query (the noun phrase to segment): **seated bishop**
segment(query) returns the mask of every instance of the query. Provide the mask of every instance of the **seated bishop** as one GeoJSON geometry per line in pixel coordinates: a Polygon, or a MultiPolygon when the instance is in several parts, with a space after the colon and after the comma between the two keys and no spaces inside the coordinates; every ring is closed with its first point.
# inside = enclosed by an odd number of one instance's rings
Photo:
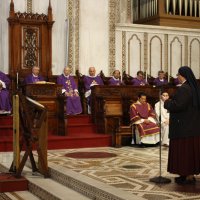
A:
{"type": "Polygon", "coordinates": [[[79,94],[76,83],[73,76],[69,74],[71,74],[71,70],[69,67],[65,67],[62,75],[60,75],[57,79],[57,83],[62,85],[63,86],[62,90],[62,94],[63,92],[67,98],[66,105],[66,114],[69,115],[74,115],[82,113],[82,107],[79,94]]]}
{"type": "Polygon", "coordinates": [[[144,93],[140,93],[138,96],[138,98],[137,102],[132,104],[130,107],[130,120],[132,124],[136,126],[135,135],[135,144],[148,145],[154,145],[158,143],[159,141],[159,134],[160,132],[159,127],[157,124],[156,116],[154,111],[150,104],[146,102],[146,97],[148,96],[144,93]]]}
{"type": "Polygon", "coordinates": [[[144,74],[143,71],[138,71],[137,73],[137,77],[132,79],[132,85],[135,86],[143,86],[148,85],[148,84],[144,78],[144,74]]]}
{"type": "Polygon", "coordinates": [[[40,72],[40,68],[36,66],[35,65],[32,69],[32,73],[30,74],[26,77],[25,78],[24,83],[27,84],[34,83],[45,82],[43,77],[39,74],[40,72]]]}
{"type": "Polygon", "coordinates": [[[9,92],[8,88],[9,90],[10,81],[6,74],[4,74],[4,73],[0,71],[0,111],[2,112],[6,112],[10,113],[11,111],[11,105],[9,92]]]}
{"type": "Polygon", "coordinates": [[[89,74],[88,76],[84,76],[83,83],[84,81],[85,93],[85,97],[87,98],[88,110],[88,114],[92,113],[91,112],[90,107],[91,109],[91,102],[90,98],[91,92],[91,87],[95,85],[104,85],[103,81],[100,76],[97,75],[96,77],[96,69],[94,67],[90,67],[89,70],[89,74]]]}
{"type": "Polygon", "coordinates": [[[122,85],[122,82],[120,78],[120,71],[118,70],[114,70],[113,75],[109,80],[108,84],[111,85],[122,85]]]}
{"type": "Polygon", "coordinates": [[[168,83],[167,79],[165,77],[165,72],[161,70],[159,71],[158,72],[158,77],[156,78],[155,79],[153,83],[155,86],[161,86],[169,84],[168,83]]]}

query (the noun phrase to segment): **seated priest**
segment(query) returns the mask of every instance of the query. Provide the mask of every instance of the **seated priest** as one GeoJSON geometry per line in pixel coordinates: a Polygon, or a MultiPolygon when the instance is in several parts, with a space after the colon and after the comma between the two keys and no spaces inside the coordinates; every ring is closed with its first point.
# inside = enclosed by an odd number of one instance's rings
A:
{"type": "Polygon", "coordinates": [[[148,85],[148,84],[144,78],[144,74],[143,71],[138,71],[137,73],[137,77],[135,78],[133,78],[132,83],[133,86],[143,86],[148,85]]]}
{"type": "Polygon", "coordinates": [[[164,107],[164,103],[168,98],[169,100],[169,95],[165,90],[161,91],[160,100],[155,105],[155,111],[157,119],[161,124],[160,123],[161,131],[161,135],[162,145],[166,147],[170,146],[169,145],[169,112],[164,107]]]}
{"type": "Polygon", "coordinates": [[[8,88],[9,90],[10,81],[6,74],[4,74],[4,73],[0,71],[0,110],[1,112],[5,112],[5,111],[9,113],[11,112],[11,105],[9,92],[8,88]]]}
{"type": "Polygon", "coordinates": [[[139,93],[137,102],[132,104],[130,107],[130,120],[132,124],[136,126],[135,135],[135,144],[144,145],[148,146],[157,144],[159,141],[159,127],[157,124],[156,116],[154,111],[150,104],[146,102],[147,95],[146,94],[141,92],[142,93],[139,93]]]}
{"type": "Polygon", "coordinates": [[[91,106],[90,98],[91,92],[91,87],[95,85],[104,85],[103,81],[99,75],[96,75],[96,71],[95,67],[90,67],[89,70],[89,74],[88,76],[84,76],[83,83],[84,81],[85,93],[85,97],[87,98],[88,110],[88,114],[92,113],[91,112],[90,108],[91,106]]]}
{"type": "Polygon", "coordinates": [[[165,72],[161,70],[159,71],[158,72],[158,77],[154,79],[156,80],[153,81],[153,85],[157,86],[161,86],[169,84],[168,83],[167,79],[165,77],[165,72]]]}
{"type": "Polygon", "coordinates": [[[29,74],[26,78],[25,76],[25,81],[24,79],[25,84],[36,83],[43,83],[45,82],[43,77],[39,74],[40,72],[40,68],[38,66],[34,66],[32,69],[32,74],[29,74]]]}
{"type": "Polygon", "coordinates": [[[108,84],[111,85],[122,85],[122,82],[120,78],[120,71],[118,70],[114,70],[113,75],[109,80],[108,84]]]}
{"type": "Polygon", "coordinates": [[[62,75],[58,76],[57,80],[57,84],[59,84],[63,86],[62,90],[62,94],[63,92],[67,98],[66,105],[66,111],[67,115],[74,115],[82,113],[82,109],[81,102],[79,94],[77,87],[77,85],[75,81],[73,76],[71,74],[71,70],[69,67],[65,67],[62,75]]]}

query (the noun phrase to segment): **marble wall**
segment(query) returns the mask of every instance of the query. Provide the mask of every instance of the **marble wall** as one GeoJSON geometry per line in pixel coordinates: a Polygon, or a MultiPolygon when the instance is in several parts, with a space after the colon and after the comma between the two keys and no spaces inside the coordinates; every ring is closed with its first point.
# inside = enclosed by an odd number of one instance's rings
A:
{"type": "Polygon", "coordinates": [[[187,65],[192,68],[197,78],[200,78],[200,29],[186,29],[165,27],[155,26],[149,26],[130,24],[116,24],[116,47],[115,51],[116,57],[116,65],[121,71],[125,71],[132,76],[136,76],[137,70],[147,71],[147,73],[156,78],[158,70],[163,70],[171,75],[171,76],[176,77],[177,71],[180,66],[187,65]]]}

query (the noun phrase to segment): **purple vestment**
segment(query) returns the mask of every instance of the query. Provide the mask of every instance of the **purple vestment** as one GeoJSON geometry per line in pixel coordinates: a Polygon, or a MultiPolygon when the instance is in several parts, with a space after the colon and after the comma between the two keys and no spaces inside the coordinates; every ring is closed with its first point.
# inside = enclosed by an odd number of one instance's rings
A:
{"type": "Polygon", "coordinates": [[[145,79],[139,80],[138,78],[134,78],[132,81],[132,85],[135,86],[143,86],[148,84],[145,79]]]}
{"type": "Polygon", "coordinates": [[[120,79],[117,79],[113,77],[109,79],[109,85],[121,85],[122,83],[120,79]]]}
{"type": "Polygon", "coordinates": [[[90,99],[91,91],[91,87],[95,85],[104,85],[104,84],[100,76],[84,76],[83,82],[84,80],[84,86],[86,91],[85,92],[85,97],[87,98],[89,106],[90,104],[90,99]]]}
{"type": "Polygon", "coordinates": [[[157,86],[167,85],[168,83],[169,82],[165,79],[160,80],[158,76],[156,79],[155,77],[155,81],[154,79],[153,83],[156,87],[157,86]]]}
{"type": "Polygon", "coordinates": [[[7,111],[11,111],[11,105],[9,91],[8,92],[10,82],[9,78],[2,72],[0,70],[0,81],[3,86],[3,88],[0,88],[0,110],[7,111]]]}
{"type": "Polygon", "coordinates": [[[31,74],[27,76],[24,81],[25,83],[26,84],[35,83],[39,81],[44,81],[44,78],[40,75],[37,76],[37,77],[32,74],[31,74]]]}
{"type": "Polygon", "coordinates": [[[78,92],[77,87],[77,86],[73,77],[74,76],[64,76],[62,73],[57,79],[57,83],[63,86],[63,90],[66,94],[67,98],[66,107],[66,113],[69,115],[79,114],[82,113],[82,108],[80,98],[81,97],[76,95],[78,94],[75,92],[78,92]]]}
{"type": "Polygon", "coordinates": [[[90,87],[94,85],[103,85],[103,82],[100,76],[84,76],[84,84],[86,91],[90,90],[90,87]]]}

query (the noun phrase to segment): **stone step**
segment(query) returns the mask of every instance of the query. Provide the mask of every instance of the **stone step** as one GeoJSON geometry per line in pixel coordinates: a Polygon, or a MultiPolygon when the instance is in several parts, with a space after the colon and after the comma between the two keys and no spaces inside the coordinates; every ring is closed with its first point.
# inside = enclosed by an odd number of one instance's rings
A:
{"type": "MultiPolygon", "coordinates": [[[[93,179],[89,177],[83,175],[79,173],[58,165],[49,162],[48,167],[49,165],[49,173],[51,178],[45,178],[41,175],[32,175],[30,167],[31,166],[30,161],[27,161],[22,174],[29,182],[29,191],[41,199],[56,200],[66,200],[64,199],[72,200],[76,199],[81,200],[89,199],[102,200],[106,200],[110,199],[117,200],[144,200],[144,198],[139,197],[133,194],[127,192],[120,189],[93,179]]],[[[5,165],[7,169],[11,166],[8,163],[8,161],[11,156],[6,156],[1,165],[5,165]]],[[[35,160],[37,160],[37,155],[34,153],[35,160]]]]}
{"type": "Polygon", "coordinates": [[[40,176],[38,177],[32,176],[26,176],[26,177],[29,182],[29,191],[35,195],[36,195],[41,199],[45,199],[52,200],[50,199],[67,200],[75,200],[73,199],[82,200],[89,200],[89,198],[57,182],[49,178],[46,178],[46,179],[40,176]]]}
{"type": "MultiPolygon", "coordinates": [[[[60,184],[61,184],[67,188],[71,188],[73,190],[86,196],[90,199],[101,200],[106,200],[110,199],[117,200],[144,200],[144,199],[133,194],[127,192],[120,189],[93,179],[89,177],[83,175],[70,169],[68,169],[59,165],[54,164],[49,162],[48,164],[49,172],[51,179],[58,182],[60,184]]],[[[30,162],[26,162],[26,166],[31,167],[30,162]]],[[[37,158],[36,154],[34,154],[35,158],[36,161],[38,159],[37,158]]],[[[75,198],[73,199],[77,199],[79,198],[75,198]]]]}
{"type": "MultiPolygon", "coordinates": [[[[59,200],[75,200],[73,199],[82,200],[88,200],[91,199],[87,197],[76,191],[65,186],[61,183],[59,183],[56,181],[50,178],[45,178],[40,174],[39,173],[32,175],[32,170],[28,167],[26,166],[30,166],[30,162],[28,160],[26,165],[23,170],[22,175],[24,177],[28,180],[28,184],[29,192],[33,195],[34,199],[38,199],[59,200]]],[[[10,153],[2,153],[2,155],[0,158],[1,163],[0,167],[1,171],[7,172],[10,167],[10,163],[12,162],[12,153],[8,152],[10,153]]],[[[33,200],[30,198],[24,198],[25,200],[28,199],[33,200]]],[[[13,196],[11,199],[14,198],[13,196]]],[[[13,195],[8,195],[11,196],[13,195]]]]}
{"type": "Polygon", "coordinates": [[[34,195],[28,191],[21,191],[17,192],[7,193],[4,194],[12,200],[20,200],[18,199],[23,200],[40,200],[40,198],[34,195]]]}

